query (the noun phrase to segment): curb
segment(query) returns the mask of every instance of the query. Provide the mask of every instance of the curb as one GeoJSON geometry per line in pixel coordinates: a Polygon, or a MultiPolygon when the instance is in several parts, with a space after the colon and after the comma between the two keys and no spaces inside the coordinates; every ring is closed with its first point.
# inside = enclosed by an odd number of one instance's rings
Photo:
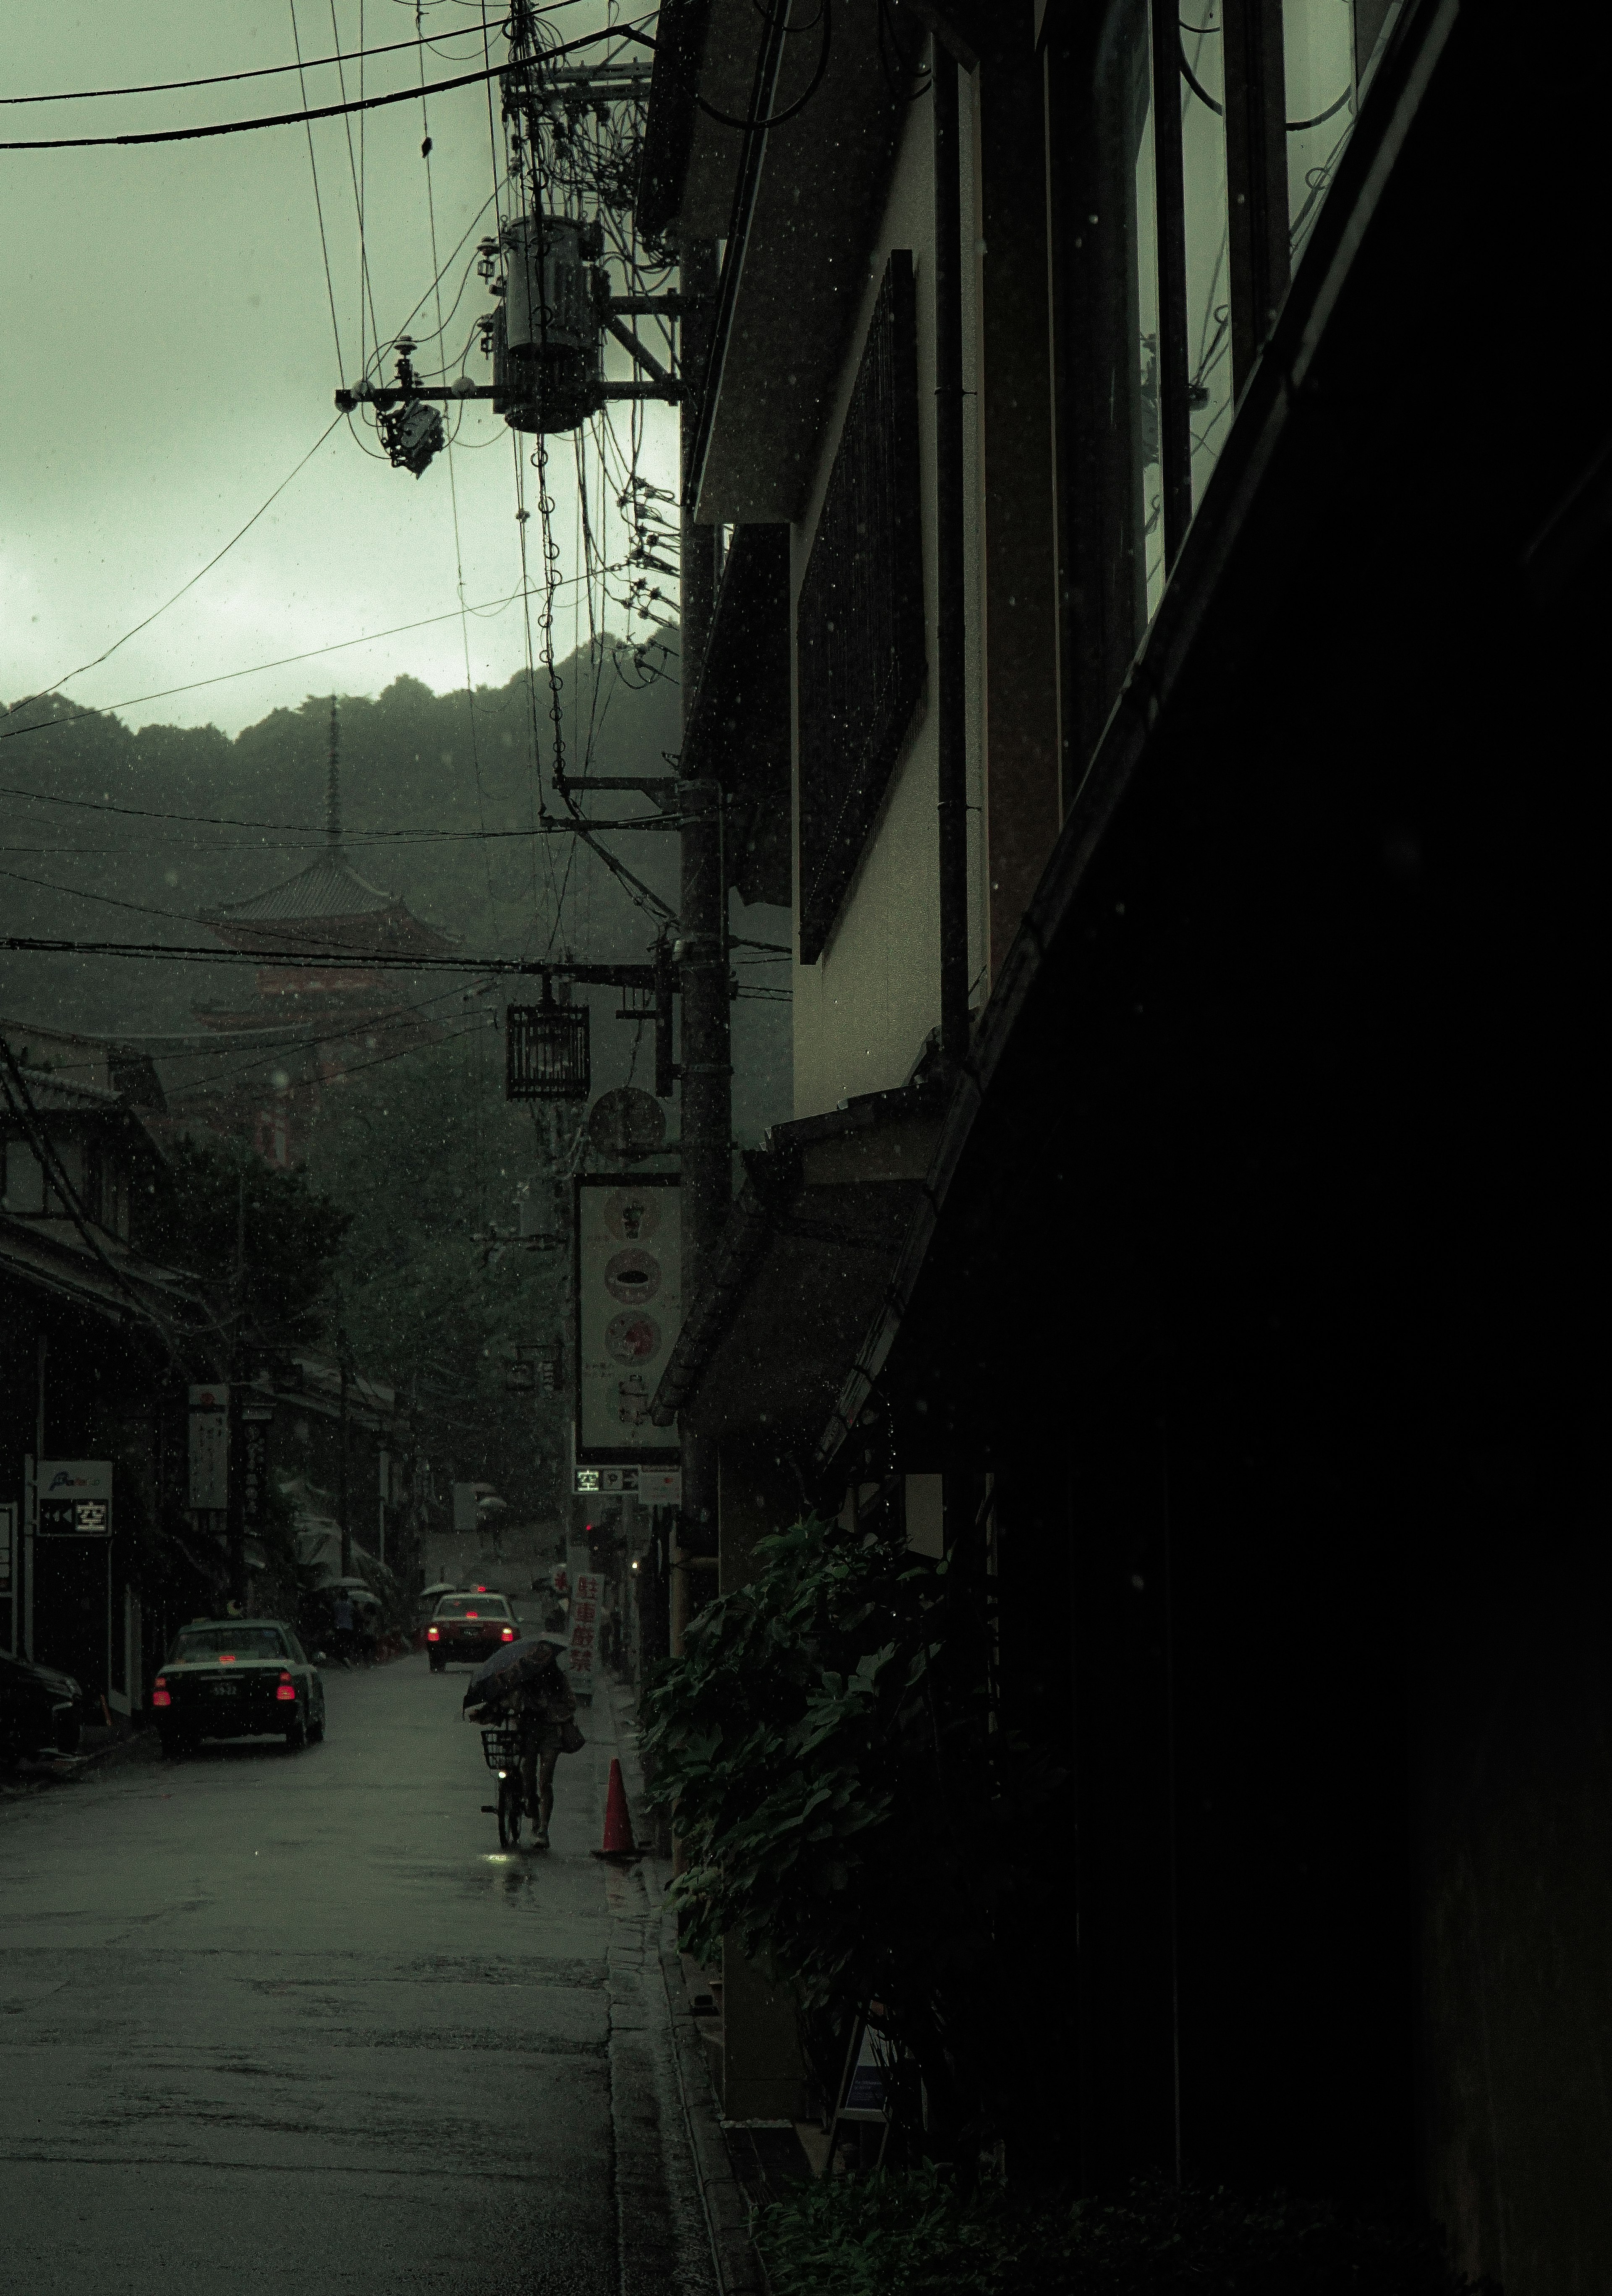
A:
{"type": "MultiPolygon", "coordinates": [[[[638,1869],[648,1902],[648,1924],[654,1935],[644,1940],[659,1963],[662,1994],[673,2044],[673,2068],[721,2296],[769,2296],[769,2281],[750,2234],[751,2209],[732,2164],[696,2022],[685,1997],[674,1921],[664,1905],[666,1881],[659,1861],[646,1856],[638,1869]]],[[[625,1691],[607,1677],[608,1693],[632,1803],[641,1809],[642,1778],[636,1758],[636,1736],[621,1730],[625,1691]]]]}

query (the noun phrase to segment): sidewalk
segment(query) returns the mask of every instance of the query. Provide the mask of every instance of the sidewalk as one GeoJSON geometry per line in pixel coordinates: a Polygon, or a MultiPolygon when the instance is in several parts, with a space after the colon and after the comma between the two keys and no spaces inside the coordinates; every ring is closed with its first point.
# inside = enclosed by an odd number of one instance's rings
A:
{"type": "MultiPolygon", "coordinates": [[[[753,2211],[814,2172],[802,2139],[793,2131],[725,2127],[712,2077],[712,2060],[703,2029],[711,2021],[695,2013],[672,1912],[664,1902],[672,1871],[670,1860],[646,1855],[629,1873],[613,1878],[637,1881],[643,1893],[641,1968],[657,1973],[675,2043],[675,2070],[722,2296],[766,2296],[769,2279],[749,2233],[753,2211]]],[[[605,1680],[636,1839],[646,1834],[642,1768],[629,1690],[605,1677],[605,1680]]]]}

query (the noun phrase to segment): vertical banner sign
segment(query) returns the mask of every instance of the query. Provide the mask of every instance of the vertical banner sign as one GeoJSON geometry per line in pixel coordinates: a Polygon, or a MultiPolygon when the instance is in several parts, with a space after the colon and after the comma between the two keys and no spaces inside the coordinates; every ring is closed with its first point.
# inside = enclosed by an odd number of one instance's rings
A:
{"type": "Polygon", "coordinates": [[[571,1641],[569,1664],[571,1685],[574,1694],[584,1701],[592,1697],[594,1653],[598,1607],[598,1577],[593,1570],[589,1550],[585,1543],[568,1544],[566,1571],[569,1599],[569,1623],[571,1641]]]}
{"type": "Polygon", "coordinates": [[[570,1671],[573,1688],[580,1694],[591,1691],[596,1644],[599,1623],[600,1578],[593,1570],[583,1570],[575,1575],[570,1612],[571,1631],[570,1671]]]}
{"type": "Polygon", "coordinates": [[[676,1464],[680,1456],[675,1429],[656,1427],[650,1418],[651,1403],[680,1330],[683,1314],[679,1191],[676,1176],[596,1173],[579,1177],[574,1185],[577,1414],[575,1456],[577,1465],[676,1464]]]}
{"type": "Polygon", "coordinates": [[[228,1505],[230,1435],[229,1390],[227,1384],[190,1387],[188,1399],[188,1507],[199,1511],[226,1511],[228,1505]]]}
{"type": "Polygon", "coordinates": [[[12,1592],[17,1509],[13,1504],[0,1505],[0,1597],[9,1597],[12,1592]]]}
{"type": "Polygon", "coordinates": [[[37,1472],[37,1535],[109,1538],[111,1527],[112,1468],[111,1461],[41,1460],[37,1472]]]}

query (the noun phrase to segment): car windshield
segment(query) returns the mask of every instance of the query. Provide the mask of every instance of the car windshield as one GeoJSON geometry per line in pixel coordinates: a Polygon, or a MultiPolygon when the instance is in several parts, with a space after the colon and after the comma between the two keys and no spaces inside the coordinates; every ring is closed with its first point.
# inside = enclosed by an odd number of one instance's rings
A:
{"type": "Polygon", "coordinates": [[[493,1595],[469,1595],[446,1598],[439,1604],[437,1616],[440,1618],[488,1618],[506,1620],[510,1616],[508,1604],[503,1597],[493,1595]]]}
{"type": "Polygon", "coordinates": [[[289,1655],[284,1636],[276,1627],[255,1625],[241,1627],[224,1627],[188,1629],[178,1636],[170,1662],[210,1659],[263,1660],[283,1659],[289,1655]]]}

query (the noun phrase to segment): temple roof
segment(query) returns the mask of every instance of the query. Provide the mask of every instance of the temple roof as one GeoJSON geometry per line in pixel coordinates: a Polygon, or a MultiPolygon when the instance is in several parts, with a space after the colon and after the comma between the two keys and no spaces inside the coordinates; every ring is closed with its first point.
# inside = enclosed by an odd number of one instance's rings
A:
{"type": "Polygon", "coordinates": [[[297,920],[366,915],[403,906],[400,895],[378,889],[356,873],[339,849],[327,852],[303,872],[243,902],[226,905],[211,913],[210,918],[242,923],[261,920],[297,920]]]}
{"type": "Polygon", "coordinates": [[[280,951],[369,951],[391,954],[445,952],[453,943],[410,913],[401,895],[375,887],[350,866],[342,846],[340,774],[340,718],[337,700],[332,696],[326,804],[326,849],[300,873],[248,899],[204,913],[202,918],[226,943],[245,952],[268,955],[280,951]]]}
{"type": "Polygon", "coordinates": [[[263,955],[307,948],[312,955],[322,950],[442,953],[455,944],[412,914],[400,895],[375,887],[351,869],[340,848],[333,847],[307,869],[252,898],[205,913],[203,919],[229,946],[263,955]]]}

